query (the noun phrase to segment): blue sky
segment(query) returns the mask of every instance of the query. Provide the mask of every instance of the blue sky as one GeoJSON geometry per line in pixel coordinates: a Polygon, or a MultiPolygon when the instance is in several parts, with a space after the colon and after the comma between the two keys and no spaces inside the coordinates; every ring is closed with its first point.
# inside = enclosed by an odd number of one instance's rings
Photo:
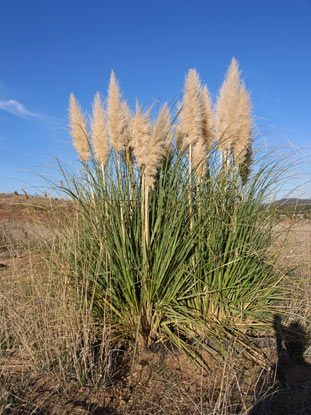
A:
{"type": "MultiPolygon", "coordinates": [[[[111,69],[115,70],[126,99],[133,105],[136,96],[142,103],[149,104],[156,100],[163,102],[172,98],[183,86],[185,74],[189,68],[195,67],[215,98],[232,57],[238,59],[247,87],[251,92],[254,113],[269,145],[281,145],[289,140],[299,151],[306,154],[311,166],[311,27],[311,0],[158,0],[153,2],[144,0],[87,0],[11,0],[0,2],[0,192],[19,191],[23,188],[32,193],[39,193],[45,185],[36,172],[51,177],[50,165],[55,156],[70,163],[76,158],[67,129],[67,110],[69,93],[73,91],[84,108],[90,110],[95,91],[106,92],[111,69]]],[[[308,167],[301,167],[300,184],[307,179],[308,167]]],[[[302,188],[306,197],[311,197],[311,186],[306,183],[302,188]]]]}

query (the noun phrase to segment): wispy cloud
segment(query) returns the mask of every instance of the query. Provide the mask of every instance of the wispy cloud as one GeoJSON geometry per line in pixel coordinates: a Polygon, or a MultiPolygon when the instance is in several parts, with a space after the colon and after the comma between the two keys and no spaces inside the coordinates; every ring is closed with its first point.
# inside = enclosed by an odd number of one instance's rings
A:
{"type": "Polygon", "coordinates": [[[15,100],[9,99],[11,100],[0,100],[0,109],[20,117],[40,117],[40,115],[38,114],[33,113],[25,108],[24,105],[19,102],[15,100]]]}

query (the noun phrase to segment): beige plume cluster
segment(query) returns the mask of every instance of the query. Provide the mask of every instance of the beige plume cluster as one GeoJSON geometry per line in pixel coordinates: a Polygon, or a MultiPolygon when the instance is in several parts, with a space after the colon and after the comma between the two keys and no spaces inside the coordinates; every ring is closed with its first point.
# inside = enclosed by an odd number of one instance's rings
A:
{"type": "Polygon", "coordinates": [[[121,95],[118,83],[115,76],[114,72],[112,70],[111,74],[108,92],[107,108],[108,122],[111,143],[116,153],[125,150],[125,139],[124,134],[125,130],[124,119],[124,115],[122,109],[121,95]]]}
{"type": "Polygon", "coordinates": [[[232,151],[235,161],[239,164],[248,163],[251,145],[252,129],[253,125],[251,115],[251,107],[249,94],[246,89],[244,84],[240,79],[240,74],[238,62],[233,58],[220,91],[217,101],[216,108],[216,134],[221,152],[225,152],[228,157],[232,151]]]}
{"type": "Polygon", "coordinates": [[[237,126],[238,120],[239,89],[240,87],[240,73],[238,63],[234,57],[228,70],[224,81],[222,85],[217,99],[216,108],[215,120],[216,134],[220,151],[230,151],[235,138],[235,134],[237,126]]]}
{"type": "Polygon", "coordinates": [[[171,131],[170,114],[166,102],[161,110],[155,123],[152,122],[149,116],[149,111],[143,112],[140,106],[137,104],[136,112],[132,120],[132,126],[131,130],[133,151],[137,161],[140,166],[144,167],[144,174],[146,185],[152,188],[154,187],[154,182],[157,170],[160,166],[161,162],[168,154],[171,148],[171,142],[172,138],[171,131]]]}
{"type": "Polygon", "coordinates": [[[133,151],[136,159],[139,165],[142,166],[145,164],[146,148],[150,139],[152,127],[150,121],[148,111],[144,113],[141,107],[137,102],[136,108],[136,112],[132,119],[131,128],[131,132],[133,151]]]}
{"type": "Polygon", "coordinates": [[[208,158],[210,150],[213,144],[214,136],[213,117],[212,104],[209,92],[206,85],[202,88],[201,82],[198,74],[195,69],[190,69],[186,78],[184,92],[183,103],[179,111],[179,119],[177,127],[177,143],[181,151],[185,151],[191,145],[192,161],[197,177],[202,178],[206,171],[208,158]]]}
{"type": "Polygon", "coordinates": [[[144,169],[144,177],[147,186],[154,187],[154,181],[162,160],[166,157],[170,157],[173,150],[174,132],[176,137],[176,143],[180,150],[184,152],[189,148],[189,170],[193,167],[199,182],[204,177],[208,168],[208,158],[215,139],[215,131],[221,154],[225,154],[227,160],[232,156],[239,169],[240,175],[246,178],[250,167],[252,148],[252,123],[250,98],[244,83],[240,79],[239,63],[233,58],[218,96],[214,116],[211,97],[206,85],[203,86],[196,69],[190,69],[185,80],[183,100],[178,109],[176,131],[173,130],[167,103],[163,106],[156,121],[151,120],[150,110],[144,112],[137,103],[136,113],[132,114],[127,103],[123,101],[118,82],[112,70],[108,91],[107,108],[105,113],[99,92],[95,95],[90,134],[80,107],[72,93],[70,97],[69,113],[71,133],[75,147],[82,161],[87,161],[90,155],[89,138],[91,139],[94,155],[99,165],[104,169],[107,162],[111,144],[114,150],[118,155],[118,164],[120,168],[121,156],[126,166],[133,168],[134,156],[138,165],[144,169]]]}
{"type": "Polygon", "coordinates": [[[133,154],[131,134],[132,113],[131,112],[126,101],[122,101],[121,106],[122,128],[121,134],[122,136],[122,141],[124,145],[124,149],[121,154],[122,157],[124,161],[127,165],[132,164],[133,164],[134,160],[133,159],[133,154]]]}
{"type": "Polygon", "coordinates": [[[160,112],[158,116],[157,120],[153,126],[151,136],[149,140],[146,144],[144,164],[145,164],[145,172],[144,170],[146,185],[152,188],[154,187],[154,183],[158,168],[160,167],[161,162],[165,157],[169,151],[170,135],[170,115],[169,111],[167,107],[167,103],[165,103],[160,112]]]}
{"type": "Polygon", "coordinates": [[[93,108],[93,115],[91,123],[92,132],[91,136],[95,157],[102,169],[106,164],[109,152],[109,145],[105,119],[103,106],[100,98],[100,94],[97,92],[94,99],[93,108]]]}
{"type": "Polygon", "coordinates": [[[93,111],[91,119],[91,134],[88,130],[86,121],[81,109],[72,93],[70,97],[69,114],[70,127],[74,145],[81,159],[87,161],[90,155],[89,139],[90,137],[95,157],[102,169],[105,167],[108,157],[111,143],[114,149],[117,153],[122,152],[128,154],[123,154],[125,162],[129,160],[131,133],[131,124],[132,116],[126,102],[121,100],[121,96],[118,84],[113,71],[112,70],[109,86],[107,104],[107,112],[105,113],[99,92],[96,93],[93,104],[93,111]]]}
{"type": "Polygon", "coordinates": [[[249,94],[246,89],[244,81],[242,82],[240,87],[239,96],[238,116],[237,131],[237,138],[234,149],[235,159],[240,163],[244,161],[246,152],[251,143],[253,123],[251,113],[251,106],[250,101],[249,94]]]}
{"type": "Polygon", "coordinates": [[[89,144],[89,139],[88,141],[89,134],[86,121],[81,109],[73,93],[72,92],[70,96],[69,111],[69,123],[71,130],[70,132],[73,139],[74,145],[82,161],[87,162],[90,153],[89,144]]]}
{"type": "Polygon", "coordinates": [[[130,110],[126,101],[123,101],[119,86],[113,71],[112,71],[108,90],[107,109],[107,115],[110,139],[112,145],[116,153],[120,153],[121,156],[126,164],[128,165],[133,163],[131,137],[131,131],[132,115],[130,110]]]}
{"type": "Polygon", "coordinates": [[[203,92],[203,101],[204,109],[203,126],[204,132],[203,136],[205,137],[205,143],[209,150],[209,152],[212,147],[215,139],[214,129],[214,125],[213,108],[211,98],[207,85],[204,85],[203,92]]]}

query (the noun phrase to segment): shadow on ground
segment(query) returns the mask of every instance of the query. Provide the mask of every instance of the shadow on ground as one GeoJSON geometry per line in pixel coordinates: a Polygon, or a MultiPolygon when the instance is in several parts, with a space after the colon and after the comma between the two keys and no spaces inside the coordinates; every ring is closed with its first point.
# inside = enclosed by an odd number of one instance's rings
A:
{"type": "Polygon", "coordinates": [[[263,377],[258,384],[257,390],[258,396],[258,402],[252,410],[251,415],[311,415],[311,366],[304,358],[304,352],[306,351],[308,344],[307,334],[299,322],[293,322],[288,326],[283,325],[281,317],[277,314],[274,318],[274,327],[277,349],[277,362],[275,367],[273,380],[263,377]]]}

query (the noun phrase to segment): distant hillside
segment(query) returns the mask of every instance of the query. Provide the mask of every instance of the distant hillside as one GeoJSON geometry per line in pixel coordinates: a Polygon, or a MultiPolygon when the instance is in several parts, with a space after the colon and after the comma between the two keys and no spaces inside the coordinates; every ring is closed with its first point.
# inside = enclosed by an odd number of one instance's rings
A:
{"type": "Polygon", "coordinates": [[[285,198],[269,203],[265,203],[265,208],[271,208],[276,209],[276,213],[278,214],[280,218],[286,217],[294,219],[311,219],[311,199],[289,198],[285,198]]]}
{"type": "Polygon", "coordinates": [[[273,206],[277,205],[281,207],[291,207],[310,206],[311,208],[311,199],[290,198],[289,198],[283,198],[281,199],[271,203],[267,203],[267,205],[273,206]]]}

